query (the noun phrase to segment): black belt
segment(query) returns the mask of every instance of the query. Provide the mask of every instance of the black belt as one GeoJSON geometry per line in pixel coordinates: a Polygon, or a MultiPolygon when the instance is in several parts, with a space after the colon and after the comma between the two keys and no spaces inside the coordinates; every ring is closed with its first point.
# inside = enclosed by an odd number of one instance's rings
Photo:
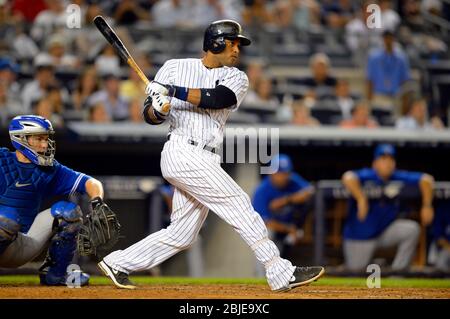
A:
{"type": "MultiPolygon", "coordinates": [[[[203,148],[203,149],[211,152],[215,154],[217,153],[217,149],[210,146],[205,145],[203,148]]],[[[199,143],[193,140],[190,139],[187,141],[189,145],[197,146],[198,144],[199,143]]],[[[170,138],[171,134],[170,133],[167,137],[168,140],[170,140],[170,138]]]]}

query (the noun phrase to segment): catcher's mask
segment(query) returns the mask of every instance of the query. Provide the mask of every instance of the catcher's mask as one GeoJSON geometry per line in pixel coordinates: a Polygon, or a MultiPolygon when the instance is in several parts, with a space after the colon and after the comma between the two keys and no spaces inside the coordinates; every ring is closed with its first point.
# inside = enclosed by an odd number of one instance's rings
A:
{"type": "Polygon", "coordinates": [[[52,125],[49,120],[45,119],[44,117],[33,115],[25,115],[21,116],[18,116],[12,119],[9,126],[9,134],[11,139],[12,145],[32,162],[38,165],[45,166],[52,166],[56,149],[56,144],[53,138],[54,132],[52,125]],[[28,137],[34,135],[48,135],[48,146],[45,152],[43,153],[35,151],[31,145],[29,144],[28,137]]]}
{"type": "Polygon", "coordinates": [[[221,53],[226,47],[225,39],[232,40],[239,39],[241,46],[247,46],[251,44],[251,40],[242,34],[242,29],[241,25],[237,22],[233,20],[219,20],[211,23],[206,29],[204,34],[203,51],[207,52],[208,50],[215,54],[221,53]]]}

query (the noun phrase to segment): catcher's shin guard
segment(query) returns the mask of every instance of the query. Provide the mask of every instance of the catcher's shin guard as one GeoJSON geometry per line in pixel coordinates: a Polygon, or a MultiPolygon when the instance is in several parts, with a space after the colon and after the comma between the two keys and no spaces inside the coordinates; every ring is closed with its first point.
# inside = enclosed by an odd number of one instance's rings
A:
{"type": "MultiPolygon", "coordinates": [[[[82,213],[78,206],[69,202],[59,202],[51,207],[51,212],[55,219],[54,225],[57,230],[56,235],[52,238],[46,259],[40,270],[40,276],[41,284],[48,285],[66,285],[67,269],[73,258],[76,250],[76,237],[82,223],[82,213]]],[[[88,284],[89,276],[81,272],[80,277],[80,286],[88,284]]]]}

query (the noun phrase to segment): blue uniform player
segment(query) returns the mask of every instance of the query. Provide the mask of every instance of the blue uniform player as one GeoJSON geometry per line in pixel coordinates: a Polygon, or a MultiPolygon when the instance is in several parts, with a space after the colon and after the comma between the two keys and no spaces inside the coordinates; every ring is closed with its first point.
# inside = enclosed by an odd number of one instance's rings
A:
{"type": "MultiPolygon", "coordinates": [[[[30,115],[16,117],[10,121],[9,132],[12,144],[16,150],[12,152],[5,148],[0,149],[0,267],[9,268],[15,268],[25,264],[35,258],[43,251],[48,248],[47,258],[40,269],[40,282],[44,285],[65,285],[68,278],[67,268],[74,256],[76,249],[76,237],[82,224],[82,212],[76,204],[66,201],[60,201],[52,205],[50,209],[39,212],[41,203],[45,200],[58,195],[69,195],[75,192],[82,194],[87,193],[92,200],[93,205],[103,200],[103,186],[98,180],[63,166],[54,159],[55,149],[55,143],[52,137],[54,133],[51,123],[43,117],[30,115]]],[[[81,271],[78,275],[80,285],[87,285],[90,277],[81,271]]]]}
{"type": "Polygon", "coordinates": [[[392,183],[407,185],[417,185],[420,189],[422,198],[421,217],[422,224],[426,226],[432,222],[434,213],[432,205],[434,180],[432,176],[424,173],[396,170],[395,149],[391,144],[380,144],[375,150],[372,167],[359,170],[346,172],[342,178],[343,183],[350,192],[352,196],[349,207],[349,215],[344,228],[344,256],[347,269],[354,271],[362,271],[369,264],[377,248],[396,246],[397,250],[392,266],[393,271],[404,270],[409,267],[415,252],[420,232],[420,227],[416,221],[404,219],[397,219],[399,211],[399,204],[396,198],[400,189],[392,183]],[[362,190],[364,186],[380,187],[383,191],[383,197],[369,200],[362,190]]]}
{"type": "Polygon", "coordinates": [[[267,226],[271,238],[279,248],[282,256],[288,253],[288,248],[297,243],[302,235],[301,227],[304,221],[305,215],[305,208],[304,204],[310,199],[313,194],[313,187],[298,174],[292,171],[293,167],[291,159],[286,154],[281,154],[274,157],[271,164],[272,167],[279,167],[276,172],[266,177],[258,186],[255,191],[253,198],[253,205],[256,211],[261,215],[267,226]]]}
{"type": "Polygon", "coordinates": [[[436,214],[435,219],[433,222],[433,239],[435,250],[435,258],[434,263],[436,268],[442,271],[446,272],[450,272],[450,202],[447,200],[436,208],[436,214]]]}

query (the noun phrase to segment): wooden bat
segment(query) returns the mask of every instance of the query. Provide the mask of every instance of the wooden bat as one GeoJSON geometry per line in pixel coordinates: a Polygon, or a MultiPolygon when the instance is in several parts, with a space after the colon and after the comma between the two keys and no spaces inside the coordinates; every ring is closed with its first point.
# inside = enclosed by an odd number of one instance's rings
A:
{"type": "Polygon", "coordinates": [[[123,43],[111,27],[105,20],[102,16],[99,15],[94,18],[94,23],[98,29],[106,39],[113,47],[119,55],[138,75],[145,84],[146,86],[151,82],[137,64],[123,43]]]}

